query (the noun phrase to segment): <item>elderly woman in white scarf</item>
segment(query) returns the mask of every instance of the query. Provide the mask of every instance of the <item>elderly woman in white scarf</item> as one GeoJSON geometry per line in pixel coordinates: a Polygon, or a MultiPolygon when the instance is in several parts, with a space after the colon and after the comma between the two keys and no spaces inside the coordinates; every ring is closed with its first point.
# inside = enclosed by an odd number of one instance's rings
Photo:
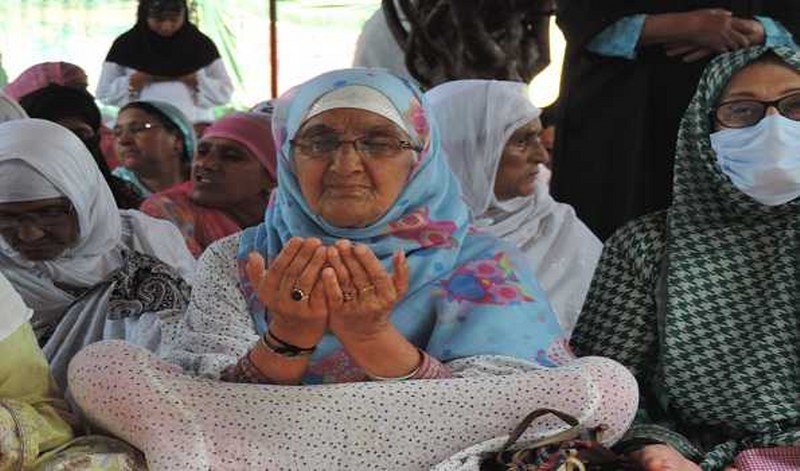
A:
{"type": "Polygon", "coordinates": [[[157,220],[136,211],[119,211],[105,181],[84,144],[66,128],[44,120],[23,119],[0,123],[0,268],[34,313],[31,322],[60,386],[65,387],[66,368],[71,357],[86,344],[103,339],[126,339],[156,351],[161,343],[162,328],[188,304],[189,286],[185,280],[192,275],[194,261],[177,229],[166,222],[157,220]]]}
{"type": "Polygon", "coordinates": [[[521,83],[489,80],[465,80],[445,83],[432,89],[426,94],[442,131],[442,144],[448,156],[450,166],[460,181],[463,198],[471,210],[476,226],[516,245],[529,256],[531,265],[565,331],[570,334],[575,325],[602,249],[602,243],[577,217],[572,207],[553,200],[549,193],[549,171],[543,164],[549,157],[540,140],[542,126],[539,117],[541,111],[530,102],[525,85],[521,83]]]}

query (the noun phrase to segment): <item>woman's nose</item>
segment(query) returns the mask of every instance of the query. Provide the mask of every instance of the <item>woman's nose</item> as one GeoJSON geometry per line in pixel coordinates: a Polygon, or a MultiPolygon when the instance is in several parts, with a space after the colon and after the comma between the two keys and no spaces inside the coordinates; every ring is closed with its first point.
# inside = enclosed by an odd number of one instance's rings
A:
{"type": "Polygon", "coordinates": [[[333,170],[341,172],[351,172],[361,170],[363,169],[362,159],[352,142],[343,142],[341,146],[337,150],[333,156],[330,168],[333,170]]]}
{"type": "Polygon", "coordinates": [[[767,116],[771,116],[777,114],[779,114],[779,110],[774,106],[770,105],[772,106],[768,106],[766,113],[767,116]]]}

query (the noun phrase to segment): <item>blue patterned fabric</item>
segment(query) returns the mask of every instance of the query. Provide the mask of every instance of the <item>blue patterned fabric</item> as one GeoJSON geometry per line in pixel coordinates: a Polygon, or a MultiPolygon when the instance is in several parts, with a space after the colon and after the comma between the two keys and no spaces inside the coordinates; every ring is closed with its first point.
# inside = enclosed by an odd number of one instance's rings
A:
{"type": "MultiPolygon", "coordinates": [[[[421,91],[411,82],[384,71],[361,69],[348,69],[324,74],[287,92],[278,102],[273,119],[273,132],[278,150],[278,187],[266,212],[265,222],[244,232],[240,241],[239,257],[242,262],[251,251],[258,251],[268,260],[274,258],[292,236],[320,238],[327,246],[343,238],[368,245],[389,271],[394,251],[403,249],[409,262],[411,277],[408,295],[395,307],[392,322],[410,341],[442,361],[482,354],[506,355],[537,362],[543,366],[555,365],[569,358],[562,331],[540,288],[517,249],[487,234],[477,233],[468,225],[468,209],[460,199],[457,181],[449,169],[440,144],[440,136],[421,91]],[[378,221],[365,228],[342,228],[333,226],[311,211],[303,196],[294,171],[290,141],[301,127],[308,110],[317,100],[336,89],[348,85],[359,85],[373,88],[389,98],[405,121],[411,139],[422,148],[407,183],[392,207],[378,221]]],[[[318,346],[305,382],[341,382],[353,377],[353,368],[337,339],[329,333],[318,346]]],[[[263,315],[263,307],[251,302],[257,325],[263,329],[266,324],[257,318],[263,315]]]]}

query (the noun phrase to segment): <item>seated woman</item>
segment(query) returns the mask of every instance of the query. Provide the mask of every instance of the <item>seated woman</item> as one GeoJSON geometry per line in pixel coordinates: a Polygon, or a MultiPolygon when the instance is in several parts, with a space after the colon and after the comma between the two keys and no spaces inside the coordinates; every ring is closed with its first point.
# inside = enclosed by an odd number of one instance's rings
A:
{"type": "Polygon", "coordinates": [[[228,104],[234,88],[217,48],[212,40],[198,29],[189,19],[189,7],[186,0],[139,0],[135,26],[116,38],[104,61],[96,93],[99,101],[111,106],[123,106],[132,101],[138,100],[153,101],[168,101],[181,110],[192,123],[213,121],[213,107],[228,104]]]}
{"type": "Polygon", "coordinates": [[[103,176],[110,188],[117,204],[120,209],[138,209],[143,200],[134,188],[131,183],[112,175],[108,165],[101,150],[101,115],[93,97],[86,91],[58,85],[50,85],[26,95],[19,101],[31,118],[43,119],[57,123],[69,129],[87,146],[103,176]]]}
{"type": "Polygon", "coordinates": [[[190,181],[154,195],[147,199],[141,207],[142,211],[154,217],[171,221],[180,229],[192,254],[197,258],[213,242],[251,226],[255,226],[262,221],[271,190],[275,187],[275,153],[270,126],[270,117],[260,113],[233,113],[219,120],[206,130],[199,144],[193,161],[190,181]]]}
{"type": "Polygon", "coordinates": [[[196,148],[196,137],[192,124],[180,110],[166,102],[148,101],[131,102],[121,109],[113,130],[116,140],[116,152],[121,163],[113,172],[114,175],[133,184],[141,196],[145,198],[184,182],[188,180],[190,164],[196,148]]]}
{"type": "MultiPolygon", "coordinates": [[[[572,341],[579,354],[610,356],[627,366],[637,377],[643,393],[638,420],[626,437],[626,448],[634,450],[647,469],[721,470],[734,464],[738,469],[754,455],[771,453],[763,448],[800,442],[800,380],[796,373],[800,340],[797,293],[799,240],[796,235],[800,203],[800,121],[800,54],[794,49],[767,49],[758,47],[720,56],[708,65],[682,123],[675,162],[675,191],[670,209],[641,218],[619,230],[606,245],[572,341]]],[[[757,469],[789,469],[764,466],[757,469]]]]}
{"type": "Polygon", "coordinates": [[[445,82],[426,93],[437,121],[443,129],[442,144],[448,156],[450,166],[461,183],[462,197],[471,210],[477,226],[515,245],[528,255],[532,268],[565,331],[570,334],[575,325],[602,249],[602,244],[577,217],[571,206],[555,202],[549,192],[549,171],[544,165],[548,159],[548,153],[540,141],[542,126],[539,109],[530,102],[525,84],[515,82],[480,80],[445,82]]]}
{"type": "Polygon", "coordinates": [[[562,331],[542,292],[516,248],[468,227],[468,208],[460,201],[457,181],[448,168],[437,128],[418,88],[383,70],[351,69],[324,74],[286,93],[277,106],[272,124],[278,146],[278,184],[262,224],[212,244],[203,255],[179,344],[169,357],[193,374],[233,382],[264,384],[224,384],[193,378],[120,341],[91,346],[74,359],[70,373],[71,391],[89,418],[145,451],[151,467],[278,469],[426,469],[461,448],[508,432],[523,415],[546,404],[580,416],[588,424],[607,423],[611,442],[623,432],[636,406],[636,386],[626,369],[604,359],[581,359],[564,368],[548,369],[571,362],[562,331]],[[130,416],[131,410],[146,410],[152,413],[130,416]]]}
{"type": "Polygon", "coordinates": [[[85,72],[80,66],[66,62],[42,62],[34,65],[25,70],[13,81],[7,84],[2,90],[15,100],[20,100],[25,96],[38,90],[53,84],[64,86],[85,91],[88,86],[88,78],[85,72]]]}
{"type": "Polygon", "coordinates": [[[184,279],[192,276],[194,262],[179,233],[172,225],[135,211],[119,212],[110,191],[86,147],[66,128],[47,121],[28,119],[5,122],[0,127],[0,268],[34,312],[32,324],[48,358],[59,386],[65,386],[66,366],[73,354],[86,344],[105,338],[125,338],[156,350],[161,342],[160,326],[180,314],[188,302],[189,288],[184,279]]]}
{"type": "Polygon", "coordinates": [[[73,441],[73,427],[77,427],[77,421],[58,391],[51,376],[47,362],[37,342],[29,322],[32,312],[23,302],[6,278],[0,272],[0,356],[3,360],[0,364],[0,470],[25,469],[142,469],[142,463],[136,451],[116,440],[100,436],[82,437],[73,441]]]}

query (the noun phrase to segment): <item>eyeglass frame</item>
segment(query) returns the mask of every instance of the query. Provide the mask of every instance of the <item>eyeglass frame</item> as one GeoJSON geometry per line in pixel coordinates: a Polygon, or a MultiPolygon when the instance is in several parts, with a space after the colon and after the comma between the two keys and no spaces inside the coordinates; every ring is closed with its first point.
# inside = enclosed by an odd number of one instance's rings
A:
{"type": "Polygon", "coordinates": [[[65,207],[61,208],[45,208],[9,217],[4,216],[0,212],[0,231],[10,230],[22,227],[26,220],[31,224],[41,229],[52,229],[61,225],[67,217],[75,214],[75,206],[68,200],[65,207]],[[35,214],[44,211],[61,211],[58,215],[45,216],[35,214]],[[49,218],[53,218],[53,221],[46,223],[42,223],[42,218],[49,218]],[[5,219],[9,222],[4,223],[5,219]]]}
{"type": "MultiPolygon", "coordinates": [[[[316,156],[312,155],[312,152],[305,152],[302,147],[309,147],[311,144],[302,143],[303,139],[293,139],[289,141],[292,149],[299,148],[303,152],[314,158],[328,158],[334,155],[341,149],[344,144],[350,144],[356,153],[363,158],[375,158],[369,155],[364,151],[359,149],[358,143],[371,137],[363,136],[355,139],[349,140],[336,139],[337,144],[335,148],[328,152],[324,156],[320,155],[316,156]]],[[[415,145],[411,142],[397,137],[382,137],[382,139],[390,139],[396,142],[397,146],[394,150],[398,153],[408,149],[419,153],[422,149],[421,146],[415,145]]]]}
{"type": "Polygon", "coordinates": [[[761,121],[765,118],[770,107],[775,108],[781,116],[782,116],[793,121],[800,121],[800,119],[794,119],[784,114],[780,107],[780,103],[792,98],[797,98],[800,102],[800,92],[796,92],[776,100],[768,101],[764,101],[752,99],[748,99],[734,100],[717,105],[714,109],[713,118],[716,123],[727,128],[734,129],[741,129],[757,125],[761,121]],[[761,115],[756,121],[751,124],[740,126],[731,126],[722,121],[719,117],[719,110],[728,105],[738,104],[740,103],[756,103],[762,105],[763,109],[761,115]]]}
{"type": "Polygon", "coordinates": [[[119,138],[123,136],[126,131],[134,136],[136,136],[146,131],[158,128],[167,128],[163,124],[147,122],[140,123],[134,122],[123,126],[117,125],[112,128],[112,133],[115,138],[119,138]],[[141,129],[131,129],[132,124],[139,124],[141,127],[141,129]]]}

